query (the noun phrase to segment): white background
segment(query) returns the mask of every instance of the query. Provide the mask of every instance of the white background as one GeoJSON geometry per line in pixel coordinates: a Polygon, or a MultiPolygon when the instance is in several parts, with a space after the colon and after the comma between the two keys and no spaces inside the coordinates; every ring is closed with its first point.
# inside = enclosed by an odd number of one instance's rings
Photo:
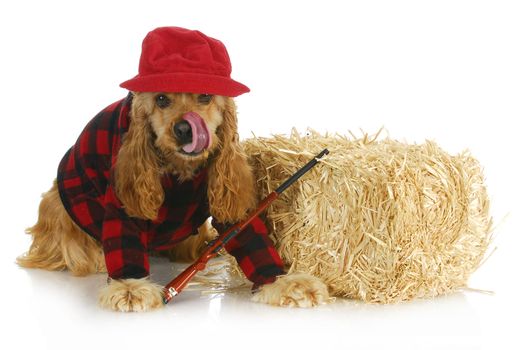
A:
{"type": "MultiPolygon", "coordinates": [[[[164,348],[213,346],[227,348],[369,348],[434,349],[522,348],[523,277],[523,245],[522,230],[523,204],[521,119],[524,111],[524,14],[522,1],[293,1],[197,1],[63,1],[3,1],[0,6],[0,70],[1,214],[4,240],[0,253],[3,282],[1,290],[2,349],[25,348],[37,349],[164,348]],[[96,308],[96,289],[104,283],[104,277],[74,278],[59,272],[27,271],[14,266],[15,257],[26,250],[30,241],[22,230],[35,222],[40,194],[50,187],[59,160],[89,119],[110,103],[125,96],[126,92],[117,85],[136,74],[141,42],[147,31],[168,24],[200,30],[225,42],[233,63],[233,77],[249,86],[253,91],[238,98],[241,137],[288,132],[292,127],[344,132],[364,130],[372,133],[384,125],[391,137],[413,143],[433,139],[452,154],[468,147],[484,166],[496,226],[495,254],[471,277],[470,287],[495,291],[495,296],[467,292],[445,297],[390,306],[371,306],[353,302],[343,302],[311,310],[287,310],[253,304],[244,298],[232,296],[209,298],[188,293],[161,311],[145,314],[116,314],[96,308]]],[[[158,264],[159,275],[168,280],[171,267],[158,264]]]]}

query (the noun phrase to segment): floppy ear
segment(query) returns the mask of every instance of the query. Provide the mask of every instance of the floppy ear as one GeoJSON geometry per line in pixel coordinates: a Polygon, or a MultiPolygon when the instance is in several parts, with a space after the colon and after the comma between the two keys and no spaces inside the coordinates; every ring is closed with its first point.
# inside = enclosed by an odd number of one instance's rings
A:
{"type": "Polygon", "coordinates": [[[131,217],[154,220],[157,216],[158,210],[165,199],[160,177],[160,160],[154,150],[151,126],[148,120],[148,108],[146,96],[136,92],[133,99],[131,110],[131,120],[128,132],[125,136],[117,157],[114,170],[114,179],[117,198],[121,201],[126,212],[131,217]]]}
{"type": "Polygon", "coordinates": [[[252,170],[247,161],[247,157],[244,152],[239,142],[237,127],[236,105],[231,98],[226,98],[223,115],[223,121],[217,130],[217,135],[220,141],[218,153],[210,165],[208,172],[208,196],[210,209],[210,213],[219,223],[235,223],[242,219],[246,216],[248,210],[254,208],[256,203],[256,198],[254,176],[252,170]]]}

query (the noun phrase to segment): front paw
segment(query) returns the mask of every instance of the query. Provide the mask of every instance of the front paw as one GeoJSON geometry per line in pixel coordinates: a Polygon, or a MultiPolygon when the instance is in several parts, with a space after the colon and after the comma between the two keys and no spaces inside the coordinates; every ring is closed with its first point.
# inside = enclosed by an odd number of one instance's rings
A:
{"type": "Polygon", "coordinates": [[[326,303],[330,300],[329,293],[326,285],[319,279],[306,273],[296,273],[280,277],[273,283],[265,285],[253,296],[252,300],[258,302],[265,303],[276,306],[299,307],[310,307],[326,303]]]}
{"type": "Polygon", "coordinates": [[[140,279],[133,279],[111,280],[109,284],[100,290],[98,302],[101,307],[116,311],[127,312],[136,312],[147,311],[158,308],[163,307],[163,287],[151,282],[146,278],[140,279]]]}

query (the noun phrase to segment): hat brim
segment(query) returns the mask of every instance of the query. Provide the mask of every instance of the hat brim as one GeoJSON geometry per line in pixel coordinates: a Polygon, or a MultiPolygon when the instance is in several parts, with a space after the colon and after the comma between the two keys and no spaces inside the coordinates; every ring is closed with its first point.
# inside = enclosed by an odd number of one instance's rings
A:
{"type": "Polygon", "coordinates": [[[190,73],[171,73],[167,74],[138,75],[131,79],[120,84],[120,86],[131,91],[138,92],[168,92],[191,93],[219,95],[231,97],[235,97],[250,91],[248,87],[230,78],[221,76],[213,75],[190,73]]]}

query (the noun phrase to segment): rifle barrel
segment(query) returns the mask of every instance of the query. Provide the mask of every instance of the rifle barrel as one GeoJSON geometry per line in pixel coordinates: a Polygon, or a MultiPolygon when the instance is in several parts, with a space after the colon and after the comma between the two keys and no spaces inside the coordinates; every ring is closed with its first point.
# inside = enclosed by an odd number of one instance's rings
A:
{"type": "Polygon", "coordinates": [[[328,149],[324,149],[323,151],[319,153],[316,157],[311,160],[283,183],[274,191],[280,194],[285,190],[308,171],[315,165],[317,164],[319,159],[323,157],[325,155],[329,154],[329,150],[328,149]]]}

